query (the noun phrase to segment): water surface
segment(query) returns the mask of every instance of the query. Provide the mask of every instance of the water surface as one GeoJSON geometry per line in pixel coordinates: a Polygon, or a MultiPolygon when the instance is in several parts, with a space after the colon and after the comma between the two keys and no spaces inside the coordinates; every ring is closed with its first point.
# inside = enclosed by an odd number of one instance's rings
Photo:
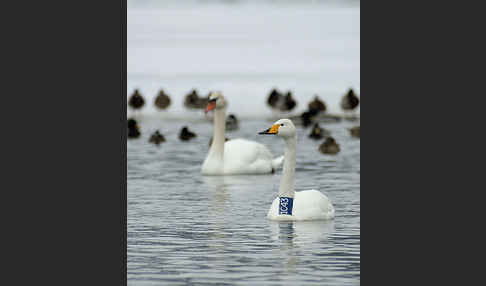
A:
{"type": "MultiPolygon", "coordinates": [[[[299,142],[297,152],[296,190],[318,189],[331,199],[336,209],[336,218],[332,221],[304,222],[274,222],[267,220],[266,215],[271,204],[277,195],[281,169],[273,175],[210,177],[200,175],[200,167],[207,153],[209,140],[212,135],[212,124],[204,120],[183,121],[165,118],[161,116],[139,116],[144,138],[127,142],[128,200],[128,285],[210,285],[341,285],[360,285],[360,141],[349,136],[347,128],[357,123],[345,122],[325,125],[341,145],[342,152],[336,156],[321,155],[317,150],[320,141],[313,141],[305,135],[310,131],[299,127],[299,142]],[[180,142],[177,135],[182,125],[187,125],[199,135],[194,141],[180,142]],[[148,144],[148,136],[157,128],[165,135],[167,142],[159,147],[148,144]]],[[[279,138],[268,136],[257,136],[257,132],[268,128],[272,122],[261,119],[248,119],[241,123],[240,130],[228,133],[226,137],[235,138],[241,137],[259,141],[268,146],[275,156],[283,153],[283,142],[279,138]]]]}

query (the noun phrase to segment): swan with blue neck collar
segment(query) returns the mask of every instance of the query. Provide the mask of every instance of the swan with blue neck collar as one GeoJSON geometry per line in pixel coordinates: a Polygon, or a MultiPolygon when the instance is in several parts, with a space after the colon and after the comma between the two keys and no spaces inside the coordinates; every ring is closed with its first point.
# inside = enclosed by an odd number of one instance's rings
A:
{"type": "Polygon", "coordinates": [[[329,220],[333,219],[335,214],[335,210],[329,198],[317,190],[307,190],[296,192],[295,187],[296,148],[297,142],[296,129],[292,121],[288,119],[280,119],[272,125],[272,127],[258,134],[272,135],[280,137],[285,141],[285,150],[283,168],[278,197],[274,200],[266,217],[271,220],[285,221],[329,220]]]}

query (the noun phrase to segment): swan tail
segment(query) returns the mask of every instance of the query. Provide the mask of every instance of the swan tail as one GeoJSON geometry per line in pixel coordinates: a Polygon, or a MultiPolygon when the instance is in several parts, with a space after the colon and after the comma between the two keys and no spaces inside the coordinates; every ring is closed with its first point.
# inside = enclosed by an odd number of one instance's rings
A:
{"type": "Polygon", "coordinates": [[[272,167],[274,170],[280,167],[282,164],[284,160],[284,156],[283,155],[281,156],[276,158],[272,160],[272,167]]]}

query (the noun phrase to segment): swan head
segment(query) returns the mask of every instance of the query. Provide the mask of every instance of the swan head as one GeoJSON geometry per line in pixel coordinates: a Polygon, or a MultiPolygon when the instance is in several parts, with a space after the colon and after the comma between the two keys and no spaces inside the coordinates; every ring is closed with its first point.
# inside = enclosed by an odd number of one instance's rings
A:
{"type": "Polygon", "coordinates": [[[206,112],[208,112],[215,109],[221,109],[226,107],[227,103],[224,97],[221,92],[217,91],[213,92],[211,92],[209,97],[208,104],[206,108],[206,112]]]}
{"type": "Polygon", "coordinates": [[[296,135],[296,129],[293,123],[290,119],[280,119],[273,124],[272,127],[264,131],[258,133],[258,134],[265,135],[276,135],[284,138],[288,138],[295,137],[296,135]]]}

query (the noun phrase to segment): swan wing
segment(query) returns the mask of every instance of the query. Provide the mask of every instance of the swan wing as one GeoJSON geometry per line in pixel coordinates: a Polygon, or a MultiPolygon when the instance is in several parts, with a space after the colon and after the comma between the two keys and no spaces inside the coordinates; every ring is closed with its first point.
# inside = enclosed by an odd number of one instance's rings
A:
{"type": "Polygon", "coordinates": [[[238,173],[242,174],[247,173],[268,173],[272,172],[273,164],[273,158],[271,152],[262,144],[244,139],[233,139],[225,143],[224,156],[224,165],[225,173],[238,173]]]}
{"type": "Polygon", "coordinates": [[[284,159],[284,155],[281,156],[276,158],[272,160],[272,167],[275,169],[279,168],[283,163],[284,159]]]}

